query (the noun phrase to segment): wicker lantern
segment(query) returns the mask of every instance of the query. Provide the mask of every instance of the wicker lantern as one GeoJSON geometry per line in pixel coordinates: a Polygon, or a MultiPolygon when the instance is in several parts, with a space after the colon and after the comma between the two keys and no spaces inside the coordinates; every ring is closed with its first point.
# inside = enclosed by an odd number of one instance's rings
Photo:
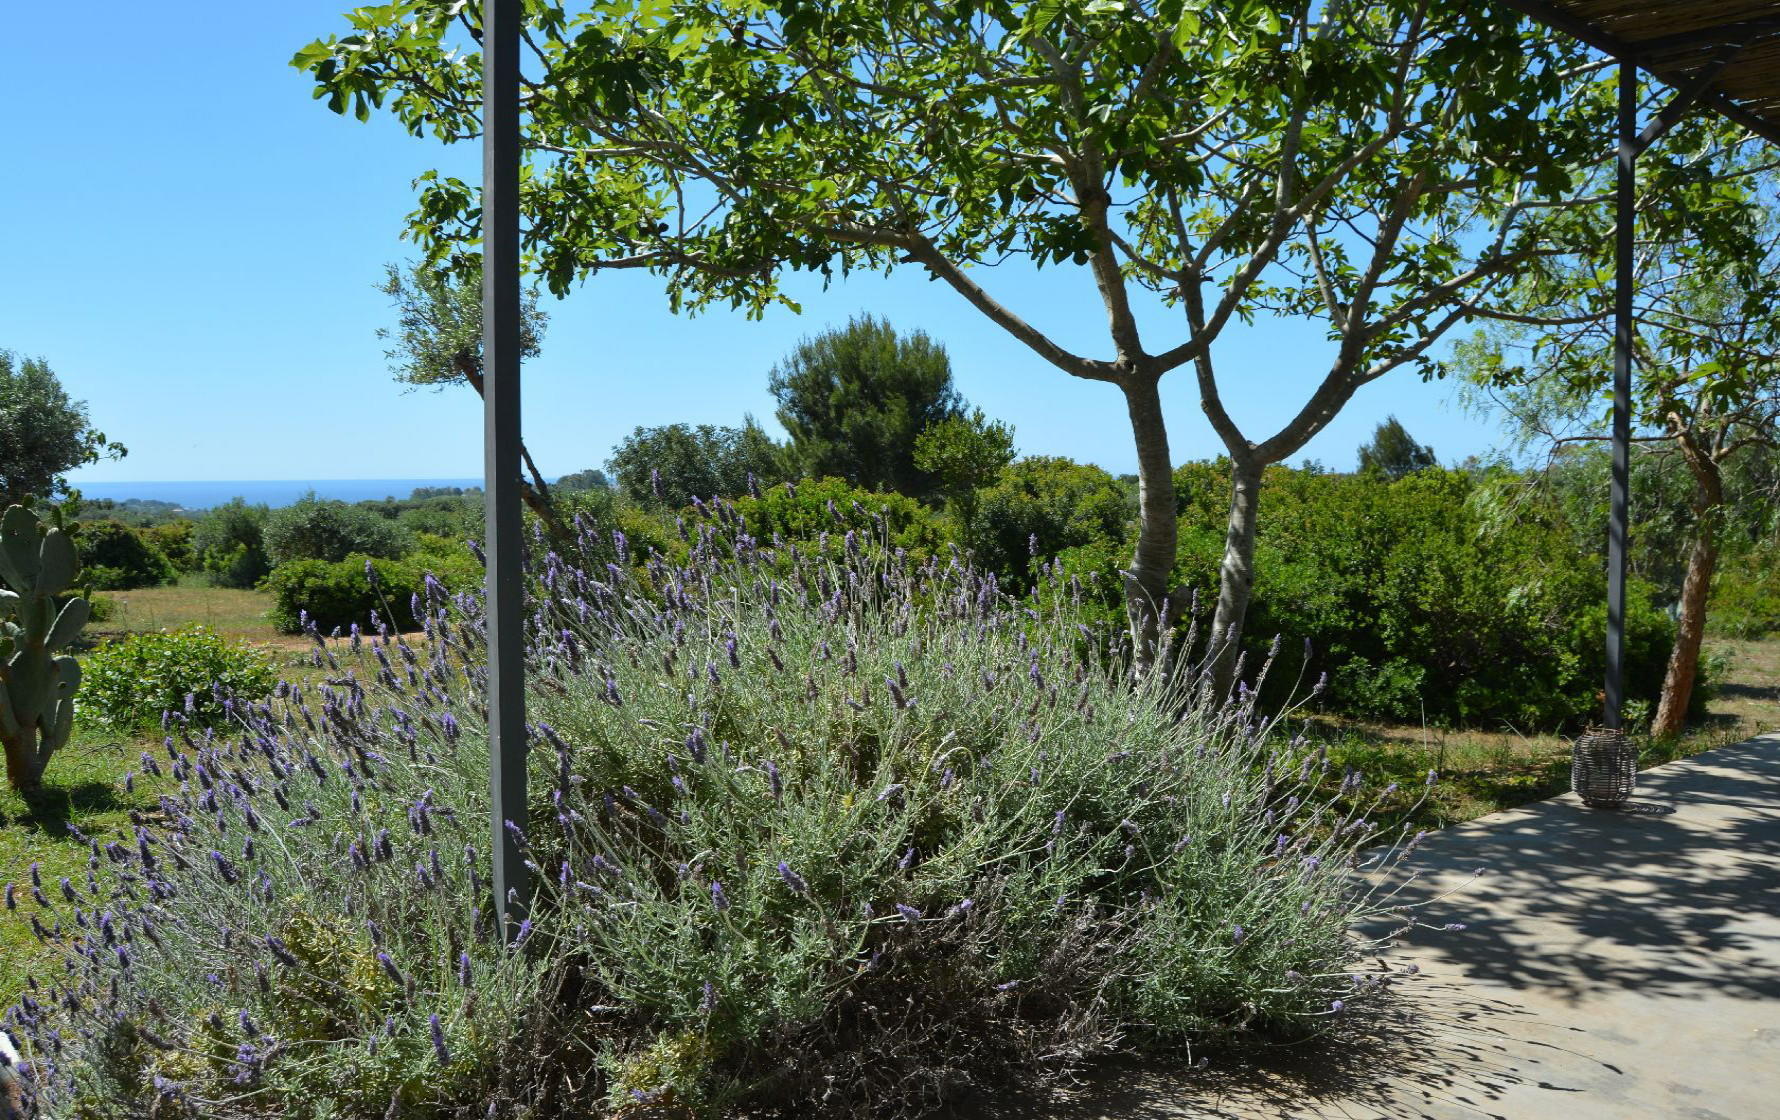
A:
{"type": "Polygon", "coordinates": [[[1635,786],[1637,767],[1637,750],[1622,730],[1592,727],[1574,743],[1572,759],[1572,786],[1585,804],[1596,808],[1618,808],[1630,797],[1635,786]]]}

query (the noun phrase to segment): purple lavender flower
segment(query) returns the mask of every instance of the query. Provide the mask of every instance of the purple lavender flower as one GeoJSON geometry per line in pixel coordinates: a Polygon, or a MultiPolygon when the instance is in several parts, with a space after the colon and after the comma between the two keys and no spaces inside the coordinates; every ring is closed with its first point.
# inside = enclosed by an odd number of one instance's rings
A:
{"type": "Polygon", "coordinates": [[[239,872],[231,862],[219,851],[211,850],[208,855],[218,875],[227,883],[231,885],[238,883],[240,879],[239,872]]]}
{"type": "Polygon", "coordinates": [[[710,892],[714,908],[720,912],[729,910],[731,905],[721,882],[713,880],[710,885],[710,892]]]}
{"type": "Polygon", "coordinates": [[[400,987],[406,987],[406,979],[387,952],[379,951],[376,955],[376,959],[387,975],[400,987]]]}
{"type": "Polygon", "coordinates": [[[451,1062],[451,1056],[446,1044],[441,1019],[437,1013],[432,1013],[429,1017],[429,1033],[433,1048],[438,1061],[441,1066],[449,1066],[451,1062]]]}
{"type": "Polygon", "coordinates": [[[717,1005],[718,996],[716,987],[712,981],[706,979],[702,986],[700,1005],[700,1012],[708,1015],[714,1011],[717,1005]]]}
{"type": "Polygon", "coordinates": [[[786,861],[780,861],[777,866],[778,874],[792,892],[799,895],[808,895],[809,888],[807,882],[788,866],[786,861]]]}
{"type": "Polygon", "coordinates": [[[895,909],[908,925],[913,925],[922,918],[922,912],[918,909],[907,904],[897,903],[895,909]]]}
{"type": "Polygon", "coordinates": [[[265,945],[279,963],[290,968],[297,968],[300,962],[289,950],[287,946],[278,937],[268,935],[265,939],[265,945]]]}

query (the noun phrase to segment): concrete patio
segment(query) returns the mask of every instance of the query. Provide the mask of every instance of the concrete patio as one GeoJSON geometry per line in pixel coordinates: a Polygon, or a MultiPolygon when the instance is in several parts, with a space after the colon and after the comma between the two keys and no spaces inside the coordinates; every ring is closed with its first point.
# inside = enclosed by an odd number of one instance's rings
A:
{"type": "Polygon", "coordinates": [[[1463,932],[1417,931],[1390,955],[1393,963],[1417,962],[1425,975],[1391,1008],[1355,1028],[1362,1038],[1337,1046],[1273,1050],[1192,1075],[1112,1068],[1073,1090],[1000,1106],[988,1116],[1079,1120],[1163,1120],[1167,1118],[1362,1118],[1630,1120],[1759,1120],[1780,1117],[1780,732],[1645,772],[1633,803],[1619,813],[1590,810],[1568,795],[1447,829],[1424,844],[1417,894],[1423,899],[1458,890],[1428,907],[1426,921],[1465,921],[1463,932]]]}

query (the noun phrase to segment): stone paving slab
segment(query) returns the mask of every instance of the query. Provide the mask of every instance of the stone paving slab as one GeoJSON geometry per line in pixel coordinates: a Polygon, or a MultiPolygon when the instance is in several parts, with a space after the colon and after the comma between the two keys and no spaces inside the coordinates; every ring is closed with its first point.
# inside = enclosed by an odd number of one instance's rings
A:
{"type": "Polygon", "coordinates": [[[1036,1100],[1007,1101],[983,1115],[1010,1120],[1175,1120],[1189,1116],[1238,1120],[1478,1120],[1780,1120],[1780,732],[1646,771],[1633,802],[1620,812],[1591,810],[1569,794],[1443,830],[1424,845],[1418,891],[1435,898],[1428,920],[1466,922],[1462,933],[1417,931],[1390,953],[1393,963],[1417,962],[1426,976],[1368,1027],[1369,1042],[1303,1052],[1281,1049],[1195,1075],[1132,1069],[1103,1069],[1081,1086],[1036,1100]]]}

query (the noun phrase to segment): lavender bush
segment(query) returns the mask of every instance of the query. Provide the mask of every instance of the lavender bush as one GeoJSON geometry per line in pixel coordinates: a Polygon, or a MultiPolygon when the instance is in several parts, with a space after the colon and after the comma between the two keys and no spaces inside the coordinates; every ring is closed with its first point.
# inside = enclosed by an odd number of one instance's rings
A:
{"type": "Polygon", "coordinates": [[[615,556],[599,571],[543,559],[530,622],[533,807],[519,829],[539,887],[532,919],[504,946],[488,906],[480,603],[431,582],[413,605],[428,634],[416,647],[384,635],[313,653],[323,684],[281,686],[270,704],[231,702],[232,727],[199,733],[179,725],[140,766],[176,778],[179,790],[130,837],[94,838],[85,880],[6,885],[6,905],[30,907],[67,969],[38,979],[5,1021],[26,1060],[35,1106],[48,1115],[194,1117],[716,1116],[749,1108],[801,1115],[916,1115],[1002,1074],[1057,1071],[1113,1047],[1157,1048],[1184,1057],[1248,1031],[1312,1034],[1384,987],[1378,973],[1356,974],[1356,922],[1387,914],[1389,900],[1356,886],[1357,852],[1388,864],[1400,849],[1311,793],[1322,762],[1284,739],[1245,694],[1219,703],[1189,670],[1133,684],[1116,648],[1075,621],[1071,588],[1051,578],[1046,611],[1016,604],[954,557],[915,562],[857,530],[802,544],[755,541],[735,507],[720,504],[686,530],[686,562],[632,558],[625,540],[583,525],[587,551],[615,556]]]}

